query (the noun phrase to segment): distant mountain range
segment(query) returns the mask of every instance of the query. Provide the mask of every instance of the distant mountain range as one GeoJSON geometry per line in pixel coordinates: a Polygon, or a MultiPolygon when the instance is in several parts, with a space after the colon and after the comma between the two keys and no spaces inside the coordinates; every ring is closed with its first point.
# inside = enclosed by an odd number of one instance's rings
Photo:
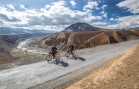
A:
{"type": "Polygon", "coordinates": [[[127,28],[130,30],[139,30],[139,27],[135,27],[133,28],[127,28]]]}
{"type": "Polygon", "coordinates": [[[12,28],[0,27],[0,35],[13,35],[24,34],[28,34],[41,33],[53,33],[55,31],[42,30],[36,30],[38,29],[34,30],[31,30],[19,28],[14,29],[12,28]]]}
{"type": "Polygon", "coordinates": [[[72,32],[85,31],[96,31],[101,30],[101,28],[93,27],[93,26],[86,23],[82,23],[78,22],[80,23],[76,23],[69,26],[64,29],[63,32],[72,32]]]}

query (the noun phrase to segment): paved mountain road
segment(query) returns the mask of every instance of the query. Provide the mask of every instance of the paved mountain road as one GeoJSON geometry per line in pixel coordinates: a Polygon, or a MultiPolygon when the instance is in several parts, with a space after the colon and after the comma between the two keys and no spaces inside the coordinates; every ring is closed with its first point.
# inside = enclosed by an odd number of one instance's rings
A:
{"type": "Polygon", "coordinates": [[[75,60],[73,59],[68,59],[64,57],[60,57],[62,58],[60,59],[64,61],[60,64],[59,65],[47,63],[46,61],[41,62],[27,65],[22,66],[10,69],[8,69],[0,71],[0,89],[25,89],[29,88],[34,89],[49,89],[53,88],[58,85],[66,82],[80,75],[88,70],[89,71],[91,71],[92,67],[96,68],[106,61],[108,61],[110,58],[120,54],[129,48],[135,45],[135,44],[139,44],[139,40],[133,40],[131,41],[123,42],[115,44],[111,44],[100,46],[98,46],[94,48],[89,48],[76,51],[79,56],[79,58],[75,60]],[[62,76],[64,76],[64,78],[61,79],[61,81],[57,81],[56,79],[62,76]],[[58,83],[53,84],[49,84],[50,80],[57,82],[58,83]],[[71,75],[69,76],[66,74],[70,74],[71,72],[71,75]],[[63,75],[67,75],[69,77],[66,77],[63,75]],[[72,72],[76,72],[76,74],[74,73],[72,72]],[[75,71],[78,70],[78,72],[75,71]]]}

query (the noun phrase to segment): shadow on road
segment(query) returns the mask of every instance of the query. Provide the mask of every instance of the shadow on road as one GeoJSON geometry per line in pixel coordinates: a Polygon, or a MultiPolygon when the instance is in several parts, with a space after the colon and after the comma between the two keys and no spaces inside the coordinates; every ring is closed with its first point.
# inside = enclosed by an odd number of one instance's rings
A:
{"type": "Polygon", "coordinates": [[[64,67],[68,67],[70,65],[68,63],[63,61],[64,60],[55,60],[55,64],[60,65],[62,65],[64,67]]]}
{"type": "Polygon", "coordinates": [[[75,56],[74,59],[77,60],[85,61],[85,58],[77,56],[75,56]]]}

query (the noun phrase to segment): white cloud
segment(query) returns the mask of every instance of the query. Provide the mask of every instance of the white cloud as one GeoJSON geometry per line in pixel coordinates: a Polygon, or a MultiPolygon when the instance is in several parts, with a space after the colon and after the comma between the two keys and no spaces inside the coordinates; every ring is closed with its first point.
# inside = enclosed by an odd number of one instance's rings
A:
{"type": "MultiPolygon", "coordinates": [[[[6,7],[2,6],[0,6],[1,12],[1,14],[3,14],[0,18],[4,18],[2,19],[0,19],[0,22],[3,21],[3,26],[13,27],[17,27],[33,29],[38,29],[55,30],[63,30],[65,26],[78,22],[83,22],[92,23],[97,20],[102,18],[99,16],[93,16],[91,12],[77,10],[73,10],[68,7],[66,2],[62,0],[59,0],[61,1],[50,3],[52,4],[47,5],[39,10],[31,9],[27,9],[20,11],[19,11],[16,9],[12,11],[9,11],[6,7]],[[4,17],[3,15],[7,16],[8,17],[4,17]]],[[[21,4],[19,8],[26,8],[22,5],[21,4]]]]}
{"type": "Polygon", "coordinates": [[[86,11],[90,12],[92,9],[97,8],[98,4],[95,0],[94,2],[92,1],[88,2],[83,8],[84,11],[86,11]]]}
{"type": "Polygon", "coordinates": [[[130,16],[120,17],[116,19],[112,19],[110,20],[114,20],[118,22],[117,24],[107,26],[107,27],[112,28],[126,28],[139,27],[139,15],[134,15],[130,16]]]}
{"type": "Polygon", "coordinates": [[[106,11],[103,15],[103,17],[107,18],[107,14],[106,11]]]}
{"type": "Polygon", "coordinates": [[[128,9],[128,11],[134,14],[135,14],[139,13],[139,0],[126,0],[124,1],[123,1],[116,5],[119,6],[117,7],[128,9]]]}
{"type": "Polygon", "coordinates": [[[26,9],[24,5],[21,4],[20,7],[22,9],[26,9]]]}
{"type": "Polygon", "coordinates": [[[105,22],[93,22],[91,25],[98,27],[101,27],[102,28],[106,25],[108,24],[105,22]]]}
{"type": "Polygon", "coordinates": [[[10,9],[15,10],[15,8],[12,4],[8,4],[7,7],[10,9]]]}
{"type": "Polygon", "coordinates": [[[114,21],[114,18],[110,18],[111,21],[114,21]]]}
{"type": "Polygon", "coordinates": [[[104,5],[103,4],[102,9],[104,9],[109,5],[104,5]]]}
{"type": "Polygon", "coordinates": [[[101,13],[103,17],[107,18],[107,12],[103,11],[99,12],[101,13]]]}
{"type": "Polygon", "coordinates": [[[73,6],[75,6],[77,3],[73,0],[69,1],[69,3],[73,6]]]}

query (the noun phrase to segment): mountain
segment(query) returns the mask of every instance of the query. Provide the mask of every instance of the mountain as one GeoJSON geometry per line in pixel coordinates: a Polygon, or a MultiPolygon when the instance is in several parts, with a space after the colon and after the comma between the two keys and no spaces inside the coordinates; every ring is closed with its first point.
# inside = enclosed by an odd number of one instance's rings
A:
{"type": "Polygon", "coordinates": [[[40,47],[48,47],[45,45],[52,46],[53,44],[57,46],[62,50],[65,50],[68,44],[72,42],[73,44],[74,42],[75,48],[75,49],[79,49],[93,47],[100,45],[116,43],[129,40],[139,39],[139,30],[100,30],[98,31],[92,31],[76,32],[62,32],[56,33],[52,35],[41,40],[39,44],[40,44],[40,47]]]}
{"type": "Polygon", "coordinates": [[[76,23],[74,24],[73,24],[67,27],[62,31],[65,32],[72,32],[85,31],[95,31],[100,30],[100,28],[94,27],[93,26],[86,23],[76,23]]]}

